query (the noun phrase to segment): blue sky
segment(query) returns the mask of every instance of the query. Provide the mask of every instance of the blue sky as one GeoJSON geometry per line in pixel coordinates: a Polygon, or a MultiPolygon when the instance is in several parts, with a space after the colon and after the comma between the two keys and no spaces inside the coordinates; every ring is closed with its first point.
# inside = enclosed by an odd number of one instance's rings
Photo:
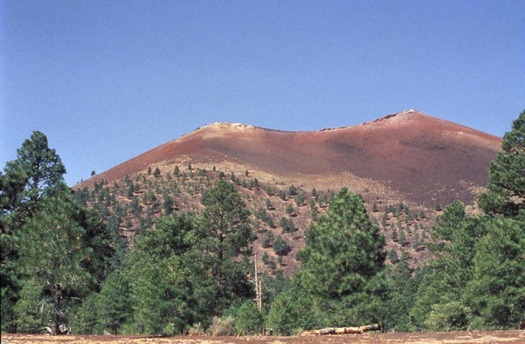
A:
{"type": "Polygon", "coordinates": [[[35,129],[48,135],[50,146],[58,151],[68,171],[66,181],[71,185],[90,176],[91,171],[102,172],[139,154],[209,123],[220,121],[238,122],[280,130],[310,130],[359,124],[392,113],[412,108],[499,136],[510,129],[512,122],[525,107],[525,0],[482,1],[386,1],[248,1],[193,1],[2,0],[0,5],[0,168],[16,157],[16,151],[35,129]]]}

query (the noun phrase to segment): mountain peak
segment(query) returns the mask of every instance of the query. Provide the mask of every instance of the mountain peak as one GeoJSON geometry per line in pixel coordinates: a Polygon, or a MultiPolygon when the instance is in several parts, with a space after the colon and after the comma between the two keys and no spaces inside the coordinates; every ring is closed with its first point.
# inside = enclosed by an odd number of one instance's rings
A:
{"type": "Polygon", "coordinates": [[[243,170],[259,171],[271,180],[295,178],[294,183],[317,187],[316,183],[331,183],[330,188],[349,186],[349,182],[340,178],[341,174],[353,175],[352,183],[374,183],[403,195],[405,200],[418,203],[434,204],[437,199],[443,204],[457,198],[468,204],[474,200],[473,188],[487,184],[487,165],[500,149],[501,139],[479,131],[428,115],[413,109],[407,109],[361,125],[310,132],[291,132],[267,129],[231,122],[217,122],[202,127],[187,135],[164,144],[117,166],[89,180],[88,185],[101,178],[110,180],[142,172],[150,166],[194,163],[222,166],[242,166],[243,170]]]}
{"type": "Polygon", "coordinates": [[[198,129],[213,128],[228,128],[238,130],[255,128],[251,125],[243,124],[242,123],[228,122],[216,122],[204,126],[198,129]]]}
{"type": "Polygon", "coordinates": [[[395,121],[396,122],[401,120],[405,120],[418,116],[422,116],[432,118],[434,117],[424,114],[424,113],[414,109],[408,109],[403,111],[386,115],[378,119],[363,123],[363,125],[366,125],[379,122],[388,121],[390,122],[395,121]]]}

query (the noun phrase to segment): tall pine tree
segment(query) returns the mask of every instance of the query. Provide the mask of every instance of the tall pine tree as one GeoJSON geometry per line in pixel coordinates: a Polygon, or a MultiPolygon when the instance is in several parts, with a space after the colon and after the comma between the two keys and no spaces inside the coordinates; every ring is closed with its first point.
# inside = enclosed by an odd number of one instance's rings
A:
{"type": "Polygon", "coordinates": [[[303,264],[303,268],[294,278],[291,288],[274,301],[268,315],[271,324],[286,333],[290,332],[293,326],[307,328],[322,326],[349,326],[372,322],[383,322],[383,311],[381,305],[386,292],[383,275],[385,254],[384,248],[385,240],[378,227],[371,223],[361,198],[344,188],[331,201],[328,213],[320,218],[317,224],[312,225],[305,231],[306,245],[304,250],[298,253],[298,257],[303,264]]]}
{"type": "Polygon", "coordinates": [[[203,213],[199,231],[200,243],[205,252],[212,258],[208,260],[210,272],[216,282],[215,309],[215,315],[219,315],[234,302],[241,302],[253,296],[253,289],[247,278],[250,270],[248,259],[251,255],[251,245],[255,237],[252,231],[249,220],[250,214],[235,187],[222,179],[203,198],[203,202],[206,207],[203,213]]]}
{"type": "MultiPolygon", "coordinates": [[[[521,212],[525,212],[525,110],[520,115],[513,123],[511,131],[506,133],[503,138],[502,147],[495,160],[490,164],[489,173],[488,192],[480,196],[479,203],[480,207],[488,214],[494,215],[499,214],[509,217],[516,217],[521,212]]],[[[522,214],[522,219],[525,219],[525,215],[522,214]]]]}
{"type": "Polygon", "coordinates": [[[473,275],[466,289],[466,299],[472,310],[474,328],[515,328],[525,315],[525,227],[523,221],[501,218],[491,221],[490,229],[487,234],[477,245],[477,251],[473,261],[474,268],[473,275]]]}
{"type": "MultiPolygon", "coordinates": [[[[85,231],[73,218],[73,207],[69,198],[69,191],[64,185],[59,192],[43,201],[42,207],[23,228],[20,238],[20,267],[30,282],[30,288],[37,288],[41,292],[30,294],[39,298],[38,302],[49,307],[41,307],[41,311],[47,321],[51,322],[52,333],[60,333],[59,325],[67,323],[68,310],[73,300],[87,294],[94,283],[92,276],[88,271],[86,267],[92,257],[92,249],[87,247],[83,242],[85,231]]],[[[26,322],[26,314],[19,312],[18,321],[22,327],[26,322]]],[[[26,282],[23,288],[28,288],[28,283],[26,282]]]]}
{"type": "Polygon", "coordinates": [[[17,159],[6,163],[4,174],[0,172],[0,253],[1,257],[0,266],[1,309],[1,330],[16,331],[16,322],[14,321],[13,306],[18,301],[21,284],[20,270],[17,266],[19,255],[19,243],[20,229],[27,223],[40,207],[42,197],[54,195],[58,186],[63,182],[63,175],[66,170],[55,150],[48,147],[47,137],[39,131],[34,131],[30,138],[24,141],[21,147],[17,151],[17,159]]]}

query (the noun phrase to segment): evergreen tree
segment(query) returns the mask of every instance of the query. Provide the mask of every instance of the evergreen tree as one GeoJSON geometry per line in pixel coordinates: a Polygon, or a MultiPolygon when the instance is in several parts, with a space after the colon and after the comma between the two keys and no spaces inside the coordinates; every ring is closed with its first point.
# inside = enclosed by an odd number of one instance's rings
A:
{"type": "Polygon", "coordinates": [[[153,174],[155,178],[159,178],[161,174],[160,169],[157,167],[156,167],[153,173],[153,174]]]}
{"type": "MultiPolygon", "coordinates": [[[[149,334],[164,334],[169,335],[183,332],[189,325],[202,320],[209,312],[206,307],[213,295],[204,296],[209,293],[210,280],[202,266],[204,262],[196,250],[197,257],[192,252],[196,221],[192,216],[181,215],[170,217],[160,217],[154,229],[148,232],[137,240],[135,248],[129,254],[124,264],[124,281],[128,281],[130,298],[133,311],[133,320],[130,320],[127,326],[132,332],[141,332],[149,334]]],[[[109,309],[100,313],[109,315],[104,322],[106,326],[116,319],[128,319],[126,303],[122,299],[120,312],[111,314],[109,309]]],[[[109,285],[108,294],[115,295],[109,285]]]]}
{"type": "Polygon", "coordinates": [[[27,279],[22,282],[23,286],[21,290],[18,302],[14,305],[13,309],[16,316],[14,323],[17,325],[17,329],[21,332],[28,333],[39,333],[43,326],[48,324],[49,318],[49,314],[51,311],[47,300],[43,299],[43,295],[42,288],[39,282],[34,279],[27,279]]]}
{"type": "Polygon", "coordinates": [[[13,305],[17,302],[21,284],[21,277],[20,270],[17,266],[19,257],[19,244],[20,230],[41,207],[41,199],[45,196],[51,196],[55,193],[56,189],[63,181],[63,175],[66,170],[55,150],[48,147],[47,137],[41,132],[35,131],[22,145],[17,151],[17,159],[6,163],[4,170],[6,174],[0,173],[0,270],[1,308],[1,330],[16,331],[16,324],[14,320],[13,305]]]}
{"type": "Polygon", "coordinates": [[[412,276],[408,263],[408,256],[406,252],[403,252],[397,264],[388,268],[386,272],[388,287],[388,298],[384,305],[386,309],[385,321],[383,325],[383,330],[387,331],[391,329],[398,331],[406,331],[411,330],[411,323],[409,313],[414,303],[414,296],[419,286],[419,279],[412,276]]]}
{"type": "Polygon", "coordinates": [[[238,334],[246,335],[250,335],[261,334],[263,330],[264,321],[262,313],[260,311],[252,300],[248,300],[241,306],[237,312],[235,319],[235,324],[238,334]]]}
{"type": "Polygon", "coordinates": [[[275,252],[278,256],[285,256],[289,254],[291,250],[291,248],[285,240],[279,235],[277,235],[273,243],[273,248],[275,252]]]}
{"type": "Polygon", "coordinates": [[[525,315],[525,227],[523,222],[503,218],[499,218],[490,222],[490,228],[486,236],[479,241],[473,261],[474,269],[472,277],[466,289],[466,300],[472,310],[473,316],[473,328],[515,328],[525,315]]]}
{"type": "Polygon", "coordinates": [[[98,324],[97,319],[98,310],[97,307],[97,301],[98,293],[90,293],[72,312],[72,314],[69,318],[69,327],[73,329],[75,334],[98,334],[102,333],[101,328],[98,324]]]}
{"type": "Polygon", "coordinates": [[[275,238],[272,232],[267,232],[267,233],[264,238],[262,242],[262,247],[264,248],[268,248],[272,246],[275,238]]]}
{"type": "MultiPolygon", "coordinates": [[[[32,279],[31,288],[39,288],[40,294],[35,292],[31,296],[38,296],[41,302],[51,305],[45,312],[46,320],[51,320],[53,333],[60,333],[59,325],[67,322],[68,307],[73,300],[79,296],[86,295],[93,283],[93,277],[89,272],[86,266],[93,255],[93,250],[82,243],[86,231],[73,218],[74,209],[67,196],[67,190],[64,185],[61,192],[45,200],[42,207],[22,229],[20,252],[21,267],[23,272],[32,279]]],[[[21,324],[23,327],[25,316],[19,313],[21,324]]]]}
{"type": "Polygon", "coordinates": [[[250,267],[247,260],[251,255],[251,245],[254,239],[254,235],[251,228],[249,219],[250,213],[233,185],[222,180],[202,198],[206,208],[203,213],[200,231],[201,244],[205,252],[213,258],[210,262],[210,271],[217,284],[215,315],[219,315],[221,311],[229,306],[234,299],[251,297],[253,292],[251,286],[246,277],[250,267]]]}
{"type": "Polygon", "coordinates": [[[308,328],[315,326],[347,326],[351,324],[374,322],[383,322],[385,310],[381,307],[386,290],[383,273],[385,256],[384,245],[384,238],[377,227],[370,222],[362,199],[344,188],[331,201],[328,213],[320,218],[317,224],[311,225],[305,232],[306,246],[304,250],[299,252],[298,257],[303,264],[303,269],[295,276],[290,290],[275,300],[269,314],[269,322],[278,327],[280,331],[289,333],[293,326],[308,328]],[[307,314],[301,315],[303,309],[307,314]],[[284,313],[289,317],[284,319],[284,313]]]}
{"type": "Polygon", "coordinates": [[[94,291],[98,291],[101,284],[115,268],[119,267],[122,258],[123,252],[119,252],[120,258],[116,256],[118,250],[123,251],[127,245],[120,237],[118,230],[118,223],[115,223],[115,218],[110,218],[111,221],[104,222],[95,212],[90,209],[83,208],[73,202],[71,208],[72,212],[71,217],[78,225],[84,229],[84,233],[82,237],[82,245],[92,251],[92,254],[84,265],[88,272],[95,278],[93,287],[94,291]]]}
{"type": "MultiPolygon", "coordinates": [[[[30,139],[26,140],[18,151],[17,159],[6,164],[5,175],[0,173],[1,236],[2,263],[1,268],[2,298],[2,330],[31,329],[33,324],[46,325],[51,321],[53,331],[58,332],[59,323],[68,322],[69,312],[75,308],[75,304],[86,296],[90,290],[98,290],[99,283],[105,278],[114,267],[114,248],[117,243],[116,237],[94,212],[85,208],[87,192],[79,190],[79,197],[72,197],[71,191],[63,182],[64,166],[55,151],[47,146],[47,138],[41,132],[34,132],[30,139]],[[16,312],[17,319],[13,319],[13,308],[16,312]],[[33,316],[38,308],[38,316],[33,316]]],[[[101,195],[110,199],[104,192],[108,189],[103,187],[105,182],[103,179],[97,187],[101,195]]]]}
{"type": "Polygon", "coordinates": [[[36,210],[38,202],[44,195],[51,196],[63,181],[63,175],[67,172],[55,150],[48,147],[48,141],[46,136],[42,132],[35,131],[28,140],[24,141],[21,148],[17,150],[17,159],[13,161],[7,162],[5,169],[5,184],[12,191],[17,191],[5,195],[3,191],[1,195],[10,197],[10,204],[19,212],[28,217],[36,210]]]}
{"type": "Polygon", "coordinates": [[[190,286],[185,276],[190,273],[177,255],[166,258],[160,258],[138,249],[131,252],[130,259],[131,266],[129,271],[131,295],[135,327],[133,331],[148,334],[157,334],[172,335],[176,333],[182,333],[186,325],[191,321],[190,316],[191,312],[188,299],[191,298],[190,286]]]}
{"type": "Polygon", "coordinates": [[[488,214],[494,215],[499,214],[509,217],[515,217],[521,212],[525,212],[525,110],[520,115],[513,123],[512,130],[504,135],[501,150],[489,167],[489,181],[487,186],[488,192],[480,196],[479,203],[480,207],[488,214]]]}
{"type": "Polygon", "coordinates": [[[168,195],[165,195],[164,199],[163,204],[164,215],[169,215],[171,214],[173,210],[174,202],[172,198],[168,195]]]}
{"type": "Polygon", "coordinates": [[[97,321],[102,328],[108,328],[112,334],[118,334],[123,324],[130,320],[132,313],[132,306],[130,300],[130,288],[128,278],[120,271],[115,271],[105,280],[101,290],[96,300],[97,314],[97,321]]]}
{"type": "Polygon", "coordinates": [[[327,215],[320,218],[317,224],[308,228],[305,233],[306,247],[300,254],[299,258],[303,264],[303,273],[311,277],[309,289],[317,293],[337,297],[349,295],[362,288],[367,279],[375,275],[383,269],[385,256],[384,245],[384,238],[377,227],[373,226],[369,220],[364,204],[357,195],[351,194],[345,187],[331,202],[327,215]]]}
{"type": "Polygon", "coordinates": [[[465,206],[460,202],[455,202],[445,208],[444,212],[437,220],[432,233],[434,242],[428,245],[437,258],[430,263],[428,270],[423,278],[415,299],[415,304],[411,311],[411,318],[415,327],[435,330],[442,330],[463,329],[467,328],[469,312],[464,294],[464,290],[472,277],[474,269],[472,261],[475,255],[477,242],[487,233],[487,220],[484,218],[468,216],[465,212],[465,206]]]}

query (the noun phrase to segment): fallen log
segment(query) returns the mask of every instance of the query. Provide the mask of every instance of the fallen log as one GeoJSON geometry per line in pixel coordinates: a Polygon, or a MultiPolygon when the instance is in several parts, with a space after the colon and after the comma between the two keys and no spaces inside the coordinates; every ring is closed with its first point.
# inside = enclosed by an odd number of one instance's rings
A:
{"type": "Polygon", "coordinates": [[[320,335],[328,335],[351,334],[360,334],[367,331],[376,330],[380,330],[380,326],[377,324],[370,325],[366,325],[358,327],[339,327],[337,328],[333,327],[329,327],[321,329],[305,331],[301,333],[301,336],[320,335]]]}
{"type": "Polygon", "coordinates": [[[379,324],[374,324],[370,325],[367,325],[359,327],[360,330],[364,332],[367,331],[375,330],[379,330],[381,329],[379,324]]]}

